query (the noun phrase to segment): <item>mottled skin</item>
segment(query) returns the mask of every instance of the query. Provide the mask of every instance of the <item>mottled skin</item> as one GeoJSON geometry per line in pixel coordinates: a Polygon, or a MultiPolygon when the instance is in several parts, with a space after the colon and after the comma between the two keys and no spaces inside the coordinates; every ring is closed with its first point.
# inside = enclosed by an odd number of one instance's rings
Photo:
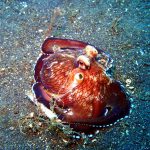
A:
{"type": "MultiPolygon", "coordinates": [[[[49,104],[50,104],[53,98],[54,104],[54,110],[63,123],[70,124],[72,128],[77,131],[81,131],[88,132],[92,130],[102,126],[111,124],[123,117],[129,113],[130,103],[128,100],[126,95],[119,82],[114,81],[107,76],[106,71],[102,65],[98,63],[96,56],[97,56],[97,53],[91,54],[87,53],[88,56],[85,56],[86,54],[85,48],[88,44],[83,42],[71,40],[58,39],[54,39],[48,38],[44,43],[42,47],[43,55],[39,59],[35,68],[35,79],[37,83],[34,85],[33,89],[37,98],[39,102],[43,103],[46,107],[50,108],[49,104]],[[90,59],[90,66],[86,66],[85,60],[79,63],[77,58],[82,55],[89,61],[90,59]]],[[[102,53],[102,51],[98,50],[98,53],[102,53]]]]}

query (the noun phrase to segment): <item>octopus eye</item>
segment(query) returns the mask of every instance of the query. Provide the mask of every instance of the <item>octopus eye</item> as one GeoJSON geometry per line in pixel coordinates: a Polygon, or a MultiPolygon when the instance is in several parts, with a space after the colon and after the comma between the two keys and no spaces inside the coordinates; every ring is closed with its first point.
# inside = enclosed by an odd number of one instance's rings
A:
{"type": "Polygon", "coordinates": [[[80,82],[81,81],[82,81],[84,77],[82,73],[79,73],[75,74],[75,79],[80,82]]]}
{"type": "Polygon", "coordinates": [[[79,79],[82,79],[83,77],[83,75],[81,74],[79,74],[79,79]]]}

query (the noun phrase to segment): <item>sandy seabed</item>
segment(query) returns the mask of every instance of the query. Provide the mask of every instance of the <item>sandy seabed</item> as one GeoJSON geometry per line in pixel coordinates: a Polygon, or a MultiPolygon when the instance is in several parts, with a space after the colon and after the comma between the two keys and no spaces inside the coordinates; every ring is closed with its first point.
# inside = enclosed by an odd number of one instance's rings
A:
{"type": "MultiPolygon", "coordinates": [[[[31,0],[1,0],[0,3],[0,85],[0,149],[4,150],[15,149],[82,149],[91,150],[89,149],[100,150],[146,150],[150,149],[150,128],[149,124],[150,120],[150,107],[149,103],[150,97],[150,61],[149,40],[150,34],[148,29],[150,18],[148,19],[150,4],[147,0],[87,0],[83,1],[77,0],[31,0]],[[94,45],[108,52],[114,60],[113,73],[114,78],[122,82],[131,96],[132,110],[129,117],[116,124],[114,127],[108,130],[103,130],[91,139],[81,140],[75,140],[68,137],[57,128],[51,128],[46,124],[39,125],[34,132],[32,127],[22,130],[21,125],[30,125],[24,122],[20,125],[21,120],[31,113],[38,111],[29,100],[26,93],[31,90],[33,82],[34,67],[36,60],[40,53],[41,47],[48,29],[51,24],[51,36],[62,38],[76,39],[84,41],[94,45]],[[55,17],[54,12],[58,7],[62,14],[55,17]],[[130,80],[129,85],[126,83],[130,80]]],[[[31,119],[30,122],[35,128],[36,119],[31,119]]]]}

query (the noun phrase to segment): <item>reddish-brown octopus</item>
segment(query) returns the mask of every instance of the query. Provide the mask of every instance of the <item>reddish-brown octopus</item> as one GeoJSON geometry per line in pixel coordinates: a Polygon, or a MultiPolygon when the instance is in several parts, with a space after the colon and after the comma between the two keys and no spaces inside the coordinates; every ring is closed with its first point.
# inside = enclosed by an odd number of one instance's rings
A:
{"type": "Polygon", "coordinates": [[[61,120],[63,124],[67,124],[76,131],[87,133],[94,131],[99,128],[109,126],[129,114],[130,107],[130,103],[126,94],[123,88],[119,82],[110,78],[106,72],[109,67],[111,63],[111,59],[104,51],[100,50],[89,44],[79,41],[74,40],[51,38],[47,38],[43,44],[42,49],[42,54],[38,60],[35,69],[35,75],[34,75],[36,83],[33,86],[33,90],[37,99],[35,103],[39,103],[43,106],[41,107],[49,117],[52,114],[44,110],[45,109],[50,110],[53,106],[53,111],[57,117],[57,118],[61,120]]]}

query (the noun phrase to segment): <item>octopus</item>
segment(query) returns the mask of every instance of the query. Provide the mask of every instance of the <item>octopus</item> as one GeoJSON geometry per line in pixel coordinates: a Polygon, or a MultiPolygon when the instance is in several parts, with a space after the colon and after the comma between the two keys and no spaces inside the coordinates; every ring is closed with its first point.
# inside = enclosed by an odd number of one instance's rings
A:
{"type": "Polygon", "coordinates": [[[109,55],[102,50],[95,47],[94,46],[84,42],[75,40],[67,39],[51,38],[47,38],[44,42],[42,46],[42,53],[38,59],[35,68],[35,72],[34,76],[35,80],[35,84],[33,86],[33,91],[36,97],[34,101],[35,104],[40,104],[42,109],[49,118],[55,117],[61,121],[65,125],[69,125],[74,131],[82,133],[90,133],[98,129],[111,126],[129,114],[130,107],[130,103],[129,98],[120,82],[111,78],[107,73],[111,66],[112,60],[109,55]]]}

